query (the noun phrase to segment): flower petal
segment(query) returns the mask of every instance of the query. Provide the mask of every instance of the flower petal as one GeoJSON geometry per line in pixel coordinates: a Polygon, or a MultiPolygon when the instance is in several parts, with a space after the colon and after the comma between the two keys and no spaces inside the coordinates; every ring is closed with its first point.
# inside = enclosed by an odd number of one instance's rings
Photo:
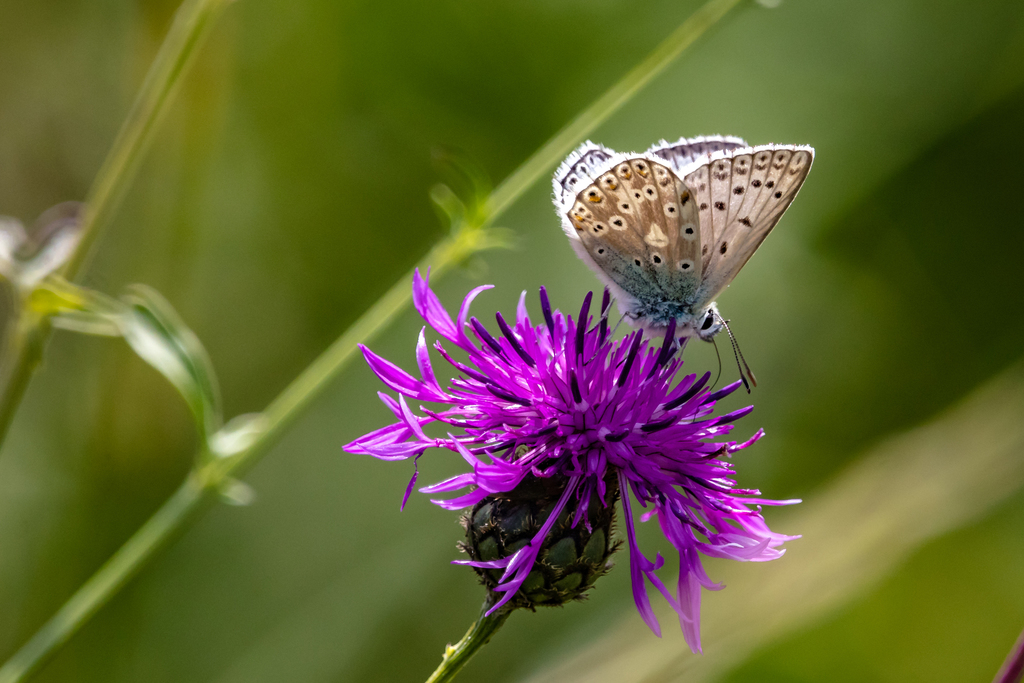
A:
{"type": "Polygon", "coordinates": [[[429,288],[428,280],[421,277],[420,272],[416,268],[413,279],[413,302],[416,309],[427,323],[443,337],[454,343],[458,343],[458,331],[451,317],[434,292],[429,288]]]}

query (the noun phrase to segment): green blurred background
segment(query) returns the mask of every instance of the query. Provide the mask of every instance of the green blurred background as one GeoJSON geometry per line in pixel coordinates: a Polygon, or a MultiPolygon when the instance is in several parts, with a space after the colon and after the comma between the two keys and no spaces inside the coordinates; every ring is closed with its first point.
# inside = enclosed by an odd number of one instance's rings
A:
{"type": "MultiPolygon", "coordinates": [[[[720,301],[760,382],[741,434],[763,425],[769,437],[736,459],[742,482],[775,497],[815,497],[882,441],[935,420],[1024,355],[1023,218],[1019,207],[1024,185],[1024,5],[1018,0],[785,0],[777,10],[742,4],[591,137],[615,149],[644,149],[660,138],[719,133],[816,147],[815,169],[779,228],[720,301]]],[[[444,175],[432,158],[437,148],[457,148],[499,182],[699,7],[693,0],[524,0],[514,3],[243,0],[229,7],[202,49],[89,270],[85,283],[112,295],[135,281],[159,288],[206,344],[219,375],[228,416],[260,410],[444,234],[427,194],[444,175]]],[[[342,444],[389,421],[370,372],[356,362],[246,478],[258,495],[251,507],[216,507],[157,558],[38,675],[39,681],[422,681],[474,617],[483,596],[470,570],[449,565],[461,534],[455,517],[416,495],[403,514],[397,508],[413,467],[344,454],[342,444]]],[[[197,444],[187,411],[174,391],[120,342],[57,333],[0,455],[0,658],[10,656],[180,484],[197,444]]],[[[1024,624],[1024,481],[1001,476],[988,498],[984,471],[966,502],[952,486],[948,503],[975,507],[926,533],[907,528],[901,549],[842,564],[839,571],[854,577],[868,558],[886,570],[797,625],[766,624],[757,644],[706,674],[590,671],[588,680],[867,681],[989,681],[1024,624]]],[[[84,196],[169,25],[175,2],[1,1],[0,6],[0,212],[30,222],[49,205],[84,196]]],[[[436,284],[447,306],[481,281],[498,285],[475,306],[480,319],[514,307],[520,291],[547,285],[555,304],[572,311],[596,282],[564,242],[545,179],[498,221],[519,235],[517,250],[487,253],[436,284]]],[[[542,672],[617,629],[636,626],[624,557],[586,603],[515,616],[459,680],[515,682],[542,672]]],[[[372,344],[383,355],[411,368],[418,318],[408,313],[372,344]]],[[[434,482],[459,469],[452,454],[431,453],[421,461],[421,482],[434,482]]],[[[747,584],[755,614],[761,565],[729,574],[730,591],[747,584]]],[[[687,351],[693,370],[718,368],[710,346],[687,351]]],[[[768,522],[785,533],[800,533],[786,513],[772,510],[768,522]]],[[[647,634],[642,647],[679,650],[681,641],[647,634]]],[[[1024,442],[1013,432],[1007,462],[1024,462],[1024,442]]],[[[642,544],[664,550],[656,529],[643,528],[642,544]]],[[[713,616],[725,593],[705,596],[704,615],[713,616]]],[[[799,569],[796,549],[774,571],[799,569]]],[[[972,422],[952,425],[972,445],[972,422]]],[[[811,597],[784,601],[798,612],[811,597]]],[[[732,570],[712,562],[714,579],[732,570]]],[[[943,520],[941,505],[922,516],[943,520]]],[[[853,509],[842,528],[858,528],[853,509]]]]}

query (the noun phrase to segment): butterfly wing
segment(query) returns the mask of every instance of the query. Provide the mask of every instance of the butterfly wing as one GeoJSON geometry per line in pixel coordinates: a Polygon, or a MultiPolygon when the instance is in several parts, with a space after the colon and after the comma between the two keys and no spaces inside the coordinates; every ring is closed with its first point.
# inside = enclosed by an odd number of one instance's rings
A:
{"type": "Polygon", "coordinates": [[[556,172],[553,178],[554,201],[560,209],[560,214],[564,212],[573,201],[582,188],[593,182],[597,170],[605,166],[616,153],[600,145],[588,141],[582,144],[565,159],[556,172]]]}
{"type": "Polygon", "coordinates": [[[668,161],[672,169],[681,177],[690,165],[704,157],[719,152],[748,147],[747,143],[740,138],[731,136],[702,136],[693,138],[682,138],[675,142],[670,143],[663,140],[650,148],[646,153],[668,161]]]}
{"type": "Polygon", "coordinates": [[[590,183],[577,194],[571,204],[564,205],[563,222],[571,237],[575,238],[595,271],[630,299],[650,306],[665,302],[680,302],[695,297],[701,280],[700,250],[700,229],[694,202],[679,177],[660,159],[645,155],[614,155],[595,169],[590,183]]]}
{"type": "Polygon", "coordinates": [[[704,163],[688,172],[683,179],[684,185],[697,199],[702,248],[702,279],[693,303],[700,308],[710,303],[723,291],[768,235],[796,196],[812,165],[814,152],[810,146],[767,145],[734,149],[714,154],[704,163]]]}

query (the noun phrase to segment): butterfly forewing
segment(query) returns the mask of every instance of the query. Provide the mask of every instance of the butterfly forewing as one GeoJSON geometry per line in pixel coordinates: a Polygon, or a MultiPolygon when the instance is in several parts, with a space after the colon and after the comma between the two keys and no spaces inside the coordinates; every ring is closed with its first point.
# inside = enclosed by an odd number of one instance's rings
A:
{"type": "MultiPolygon", "coordinates": [[[[731,197],[732,159],[724,158],[709,163],[711,202],[711,208],[709,212],[712,220],[712,234],[707,243],[713,247],[725,232],[728,222],[728,213],[731,197]]],[[[711,258],[715,257],[712,251],[711,258]]]]}
{"type": "Polygon", "coordinates": [[[617,163],[598,175],[591,184],[580,191],[567,216],[590,257],[616,284],[639,300],[648,302],[678,301],[695,296],[700,281],[699,244],[699,222],[694,204],[680,179],[660,160],[643,155],[619,158],[617,163]]]}
{"type": "Polygon", "coordinates": [[[700,249],[700,257],[702,264],[702,272],[706,271],[710,261],[709,242],[714,240],[711,204],[711,195],[709,166],[706,164],[696,169],[684,179],[684,185],[691,196],[698,217],[700,249]]]}
{"type": "Polygon", "coordinates": [[[594,181],[598,168],[605,164],[616,154],[612,151],[588,141],[582,145],[565,160],[556,173],[553,182],[556,199],[559,203],[564,204],[572,199],[585,187],[594,181]]]}
{"type": "Polygon", "coordinates": [[[721,158],[713,158],[708,164],[689,173],[683,181],[692,192],[710,178],[710,212],[701,212],[701,236],[706,250],[702,281],[695,302],[696,306],[705,306],[724,290],[777,223],[796,195],[808,173],[813,159],[811,148],[779,145],[729,151],[721,158]]]}

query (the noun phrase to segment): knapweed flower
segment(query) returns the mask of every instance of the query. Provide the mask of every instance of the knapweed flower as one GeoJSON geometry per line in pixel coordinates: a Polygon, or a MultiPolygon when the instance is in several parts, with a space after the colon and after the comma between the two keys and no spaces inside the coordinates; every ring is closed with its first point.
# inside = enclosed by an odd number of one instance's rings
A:
{"type": "MultiPolygon", "coordinates": [[[[398,420],[347,445],[345,450],[388,460],[416,459],[432,446],[459,453],[471,470],[420,491],[430,494],[463,491],[460,496],[432,501],[448,510],[472,509],[471,518],[496,515],[501,501],[532,487],[551,501],[528,535],[509,549],[508,556],[457,561],[496,575],[492,589],[502,596],[493,602],[491,613],[510,602],[552,550],[538,557],[553,528],[608,532],[616,498],[621,501],[629,551],[634,600],[644,621],[659,636],[661,631],[648,599],[646,581],[655,587],[678,613],[687,643],[699,652],[700,588],[720,589],[703,570],[700,554],[746,561],[768,561],[782,556],[781,544],[796,537],[772,533],[762,517],[760,506],[798,502],[764,500],[756,490],[736,488],[729,456],[759,440],[761,429],[744,442],[720,441],[752,407],[714,417],[715,402],[740,387],[738,381],[715,392],[705,387],[711,375],[678,377],[681,347],[671,324],[658,347],[636,330],[617,342],[610,338],[607,316],[610,300],[606,290],[598,319],[590,317],[592,294],[587,295],[577,320],[551,309],[544,288],[539,291],[545,323],[534,326],[528,316],[523,292],[513,326],[497,313],[498,336],[469,314],[471,302],[489,286],[477,287],[466,296],[455,322],[417,271],[414,278],[413,299],[417,311],[441,338],[468,355],[468,364],[456,360],[439,340],[434,347],[459,375],[442,389],[432,367],[423,327],[416,350],[419,379],[363,347],[364,356],[374,373],[399,396],[379,395],[398,420]],[[637,546],[633,513],[635,502],[647,509],[642,518],[656,517],[664,534],[678,552],[680,565],[676,590],[669,590],[655,572],[664,565],[660,554],[651,561],[637,546]],[[452,431],[435,439],[424,429],[437,422],[452,431]],[[416,414],[407,400],[443,405],[444,409],[419,408],[416,414]]],[[[608,546],[597,548],[591,560],[600,562],[608,546]]],[[[577,559],[585,538],[567,553],[577,559]]],[[[415,474],[405,493],[403,507],[415,483],[415,474]]]]}

